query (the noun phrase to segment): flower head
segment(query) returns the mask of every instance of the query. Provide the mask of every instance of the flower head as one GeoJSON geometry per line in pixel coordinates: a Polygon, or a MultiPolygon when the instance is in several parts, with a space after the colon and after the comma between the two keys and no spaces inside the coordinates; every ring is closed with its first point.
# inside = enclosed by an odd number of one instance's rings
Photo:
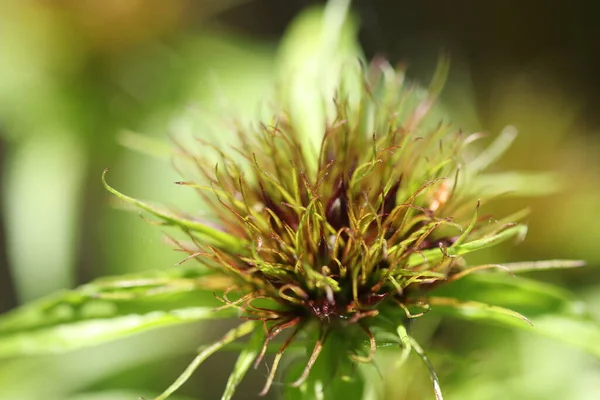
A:
{"type": "Polygon", "coordinates": [[[122,194],[106,184],[109,191],[183,230],[190,240],[170,239],[174,245],[200,264],[204,272],[196,284],[214,291],[222,304],[214,313],[234,314],[244,322],[224,335],[222,339],[202,350],[181,377],[156,400],[165,399],[188,379],[194,369],[209,356],[242,336],[252,334],[232,372],[222,398],[228,400],[251,364],[258,368],[268,351],[275,351],[261,395],[270,391],[283,355],[307,348],[300,370],[284,373],[285,388],[298,387],[304,398],[340,397],[332,388],[342,381],[361,379],[359,366],[373,362],[380,346],[397,348],[401,362],[411,349],[428,367],[437,399],[442,399],[438,378],[423,349],[410,333],[410,321],[436,308],[454,316],[497,321],[529,327],[530,321],[516,311],[480,302],[481,298],[439,294],[453,282],[473,273],[492,268],[513,271],[578,266],[581,262],[561,261],[516,264],[509,267],[492,264],[470,266],[462,256],[512,238],[523,238],[528,228],[516,222],[527,213],[520,212],[500,219],[478,214],[482,203],[506,190],[481,173],[505,151],[515,137],[515,128],[509,127],[483,152],[473,145],[483,134],[465,134],[444,117],[436,102],[448,72],[448,62],[443,58],[427,90],[406,80],[403,68],[395,69],[383,58],[362,64],[345,17],[348,0],[330,1],[323,15],[291,30],[298,38],[299,47],[283,46],[282,81],[270,119],[247,127],[237,122],[230,127],[236,134],[233,143],[222,147],[199,139],[193,143],[176,142],[176,154],[193,165],[193,177],[177,183],[196,189],[210,210],[203,218],[163,211],[122,194]],[[318,28],[324,34],[316,49],[304,49],[306,35],[318,28]]]}
{"type": "MultiPolygon", "coordinates": [[[[412,348],[428,362],[417,343],[405,333],[406,320],[422,315],[435,303],[446,304],[453,300],[427,296],[431,289],[471,272],[461,255],[525,233],[525,226],[478,216],[480,202],[467,187],[475,179],[477,171],[469,168],[469,145],[479,135],[466,135],[450,124],[431,116],[440,80],[447,66],[443,62],[429,91],[405,82],[403,70],[394,70],[386,61],[377,59],[365,68],[357,63],[356,74],[339,85],[331,104],[332,113],[321,134],[319,146],[308,146],[295,121],[285,109],[276,110],[271,123],[261,123],[252,131],[237,126],[238,147],[215,149],[221,160],[214,167],[187,147],[178,144],[178,152],[195,163],[200,176],[198,181],[177,182],[197,189],[211,209],[213,220],[210,226],[192,218],[163,213],[137,202],[163,219],[182,227],[192,240],[185,242],[173,239],[174,243],[210,269],[214,287],[221,289],[222,310],[233,309],[256,330],[264,331],[263,344],[253,363],[258,366],[271,342],[287,330],[288,336],[279,347],[262,393],[266,393],[272,384],[281,356],[297,338],[313,338],[314,346],[293,386],[303,386],[322,350],[334,340],[344,344],[339,367],[372,361],[380,337],[395,337],[399,345],[412,348]]],[[[213,147],[204,143],[203,151],[213,147]]],[[[438,394],[437,378],[432,374],[438,394]]]]}

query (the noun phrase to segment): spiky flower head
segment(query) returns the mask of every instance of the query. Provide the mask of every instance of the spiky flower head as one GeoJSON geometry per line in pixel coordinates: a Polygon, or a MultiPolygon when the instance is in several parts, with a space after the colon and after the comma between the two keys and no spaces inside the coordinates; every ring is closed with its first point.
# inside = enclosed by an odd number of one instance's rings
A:
{"type": "MultiPolygon", "coordinates": [[[[525,326],[530,321],[515,311],[465,298],[459,299],[442,294],[438,288],[486,268],[508,268],[492,264],[470,266],[463,256],[512,238],[523,238],[527,226],[516,223],[524,212],[498,219],[478,213],[483,203],[507,189],[493,186],[482,172],[498,158],[516,135],[509,127],[482,152],[477,142],[483,135],[465,133],[445,118],[437,101],[448,71],[448,61],[443,57],[429,87],[425,89],[407,80],[403,68],[394,68],[384,59],[361,63],[352,41],[344,43],[344,16],[348,1],[330,1],[317,28],[324,32],[322,46],[303,55],[301,48],[293,47],[280,66],[285,73],[274,103],[269,103],[270,117],[253,124],[231,123],[235,138],[221,147],[203,138],[192,142],[176,140],[176,158],[188,167],[180,184],[197,190],[208,210],[201,216],[167,212],[124,195],[107,185],[108,190],[182,230],[188,239],[169,238],[177,248],[189,254],[185,262],[198,262],[202,271],[185,282],[210,289],[222,303],[213,313],[234,316],[244,321],[215,343],[203,349],[175,383],[154,400],[162,400],[178,389],[207,357],[241,337],[251,335],[230,376],[222,399],[228,400],[251,365],[259,367],[269,351],[274,353],[261,394],[267,393],[275,381],[283,356],[305,349],[300,370],[287,369],[282,379],[286,388],[297,387],[303,398],[319,399],[340,396],[332,387],[349,380],[360,380],[363,367],[374,360],[380,346],[397,349],[402,362],[411,350],[422,359],[430,372],[436,397],[442,398],[436,374],[424,351],[410,333],[410,321],[436,308],[453,315],[495,319],[515,318],[525,326]]],[[[570,262],[513,265],[510,270],[581,265],[570,262]]],[[[306,32],[295,32],[303,46],[306,32]]],[[[303,29],[315,30],[309,23],[303,29]]]]}
{"type": "MultiPolygon", "coordinates": [[[[469,146],[480,135],[468,135],[434,115],[435,101],[448,65],[443,61],[428,91],[406,81],[403,70],[394,70],[386,61],[379,59],[365,66],[358,63],[339,85],[330,105],[329,118],[316,146],[307,142],[294,118],[284,109],[275,109],[272,120],[247,129],[237,125],[238,145],[221,149],[202,142],[200,156],[186,145],[178,145],[178,153],[194,163],[199,179],[177,183],[195,188],[210,208],[211,223],[196,218],[164,213],[137,201],[139,205],[171,223],[182,227],[191,240],[172,240],[179,248],[210,269],[210,287],[219,290],[218,298],[224,303],[220,310],[236,309],[244,321],[243,333],[260,330],[263,344],[253,363],[258,366],[272,342],[280,335],[286,339],[279,345],[262,393],[269,391],[284,351],[297,340],[313,342],[303,370],[290,385],[304,386],[321,352],[334,343],[340,354],[335,369],[340,376],[353,370],[353,365],[373,360],[380,336],[387,344],[392,336],[404,348],[412,348],[428,363],[418,344],[405,331],[407,320],[423,315],[430,307],[453,305],[454,299],[428,296],[431,289],[484,267],[469,268],[462,255],[525,233],[525,227],[508,221],[477,216],[481,202],[469,187],[494,151],[475,157],[469,146]],[[216,152],[221,160],[215,164],[206,162],[208,149],[216,152]]],[[[437,396],[441,397],[436,378],[432,371],[437,396]]],[[[221,344],[238,336],[234,331],[221,344]]]]}

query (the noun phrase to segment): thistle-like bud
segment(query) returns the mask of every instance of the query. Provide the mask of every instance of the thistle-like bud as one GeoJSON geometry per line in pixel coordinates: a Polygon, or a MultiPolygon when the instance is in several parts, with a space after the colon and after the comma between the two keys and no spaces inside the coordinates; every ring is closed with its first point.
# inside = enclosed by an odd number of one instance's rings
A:
{"type": "MultiPolygon", "coordinates": [[[[210,227],[190,218],[162,213],[138,201],[138,205],[183,228],[190,238],[189,244],[174,240],[178,247],[210,269],[214,287],[221,287],[222,309],[237,308],[241,319],[249,321],[243,327],[264,332],[262,349],[253,362],[258,367],[268,348],[280,335],[286,339],[279,345],[262,393],[266,393],[272,385],[281,356],[297,340],[314,341],[303,370],[291,385],[303,386],[323,350],[333,343],[343,350],[335,362],[337,371],[351,371],[353,364],[372,361],[380,338],[395,337],[399,347],[412,348],[430,365],[418,344],[407,334],[406,321],[420,316],[437,304],[451,306],[453,299],[427,296],[432,289],[482,268],[469,269],[462,255],[525,233],[526,228],[511,221],[498,221],[477,215],[481,202],[468,187],[494,152],[474,157],[469,145],[480,135],[467,135],[435,116],[436,97],[448,65],[442,63],[429,91],[406,82],[403,70],[394,70],[385,60],[376,60],[366,67],[357,64],[356,73],[347,73],[330,105],[333,112],[320,135],[319,152],[315,155],[286,109],[276,110],[271,122],[250,130],[237,128],[239,146],[216,150],[221,159],[216,168],[182,144],[177,151],[195,162],[201,179],[178,183],[196,188],[208,204],[215,223],[210,227]]],[[[431,372],[437,396],[441,398],[436,376],[431,372]]],[[[230,332],[228,341],[238,336],[230,332]]]]}

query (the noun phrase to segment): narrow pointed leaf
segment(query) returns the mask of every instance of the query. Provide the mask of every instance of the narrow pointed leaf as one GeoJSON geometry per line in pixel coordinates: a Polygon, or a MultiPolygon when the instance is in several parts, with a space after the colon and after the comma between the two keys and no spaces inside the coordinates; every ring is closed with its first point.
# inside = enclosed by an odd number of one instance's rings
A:
{"type": "Polygon", "coordinates": [[[491,308],[468,312],[464,308],[438,305],[432,308],[431,312],[449,315],[455,317],[518,328],[563,342],[600,357],[600,323],[592,318],[582,303],[573,298],[569,292],[549,284],[538,282],[520,277],[514,277],[495,273],[468,276],[434,291],[432,295],[456,298],[457,302],[466,301],[475,301],[509,309],[526,317],[532,322],[533,327],[502,314],[491,308]]]}
{"type": "Polygon", "coordinates": [[[158,311],[142,315],[129,315],[107,319],[98,319],[58,325],[30,332],[20,332],[0,335],[0,358],[12,357],[20,355],[29,355],[68,351],[83,347],[90,346],[117,339],[139,332],[155,328],[212,318],[216,316],[209,307],[197,307],[170,311],[158,311]]]}
{"type": "Polygon", "coordinates": [[[218,341],[209,346],[203,348],[199,353],[172,385],[154,400],[162,400],[166,399],[177,390],[190,378],[193,373],[207,358],[228,344],[251,333],[255,327],[254,321],[247,321],[229,331],[218,341]]]}
{"type": "Polygon", "coordinates": [[[559,269],[577,268],[585,266],[587,264],[581,260],[545,260],[543,261],[517,262],[512,263],[508,263],[502,264],[511,271],[515,273],[521,273],[559,269]]]}
{"type": "Polygon", "coordinates": [[[479,239],[452,247],[446,249],[445,253],[440,249],[432,249],[421,252],[422,253],[413,254],[409,257],[408,266],[412,267],[420,265],[426,262],[435,263],[441,260],[445,255],[454,256],[464,255],[475,251],[484,249],[498,244],[512,238],[519,238],[524,237],[527,232],[527,226],[523,225],[516,225],[504,230],[497,234],[479,239]]]}
{"type": "Polygon", "coordinates": [[[505,193],[505,196],[520,196],[524,197],[543,196],[547,196],[555,193],[564,188],[566,179],[562,176],[556,173],[550,172],[536,172],[510,171],[506,172],[480,174],[473,178],[473,182],[468,188],[468,192],[478,196],[487,197],[496,195],[499,193],[505,193]]]}
{"type": "Polygon", "coordinates": [[[515,127],[511,126],[507,126],[485,151],[484,151],[475,159],[469,163],[469,169],[474,172],[479,172],[484,170],[500,158],[508,149],[516,137],[517,135],[517,131],[515,127]]]}
{"type": "Polygon", "coordinates": [[[327,107],[331,108],[330,99],[334,96],[336,88],[335,82],[340,81],[342,75],[361,55],[356,43],[357,25],[353,19],[348,17],[349,0],[333,0],[323,9],[317,8],[307,10],[297,18],[285,34],[278,54],[281,77],[281,95],[292,119],[300,131],[305,151],[314,153],[315,160],[326,124],[329,117],[327,107]]]}
{"type": "Polygon", "coordinates": [[[453,298],[441,297],[431,297],[427,300],[431,307],[443,313],[451,314],[473,320],[483,320],[487,322],[498,322],[504,325],[514,325],[520,327],[520,324],[525,323],[532,327],[532,323],[524,316],[512,310],[505,308],[475,301],[461,301],[453,298]]]}
{"type": "Polygon", "coordinates": [[[137,207],[159,218],[168,224],[178,226],[187,231],[191,231],[197,233],[204,240],[211,244],[232,252],[239,252],[243,250],[244,241],[224,232],[193,220],[183,218],[170,212],[159,209],[153,206],[124,194],[111,187],[106,181],[107,167],[102,174],[102,182],[106,189],[120,199],[137,207]]]}
{"type": "Polygon", "coordinates": [[[0,358],[28,354],[36,354],[66,351],[124,337],[144,330],[212,318],[222,318],[233,314],[234,310],[212,311],[221,304],[216,300],[210,287],[206,271],[192,268],[182,268],[101,279],[71,291],[64,291],[14,310],[0,317],[0,358]]]}
{"type": "Polygon", "coordinates": [[[239,355],[233,370],[228,379],[224,393],[221,400],[230,400],[234,394],[237,387],[255,360],[261,349],[264,337],[260,330],[257,330],[249,341],[239,355]]]}
{"type": "Polygon", "coordinates": [[[419,344],[414,338],[409,335],[406,329],[402,324],[397,329],[398,334],[401,342],[404,348],[413,350],[421,359],[425,365],[428,370],[433,386],[436,400],[443,400],[443,397],[438,377],[432,364],[427,356],[424,351],[419,344]]]}
{"type": "Polygon", "coordinates": [[[117,137],[119,144],[141,154],[151,156],[163,160],[168,160],[171,156],[172,150],[164,140],[132,131],[122,131],[117,137]]]}

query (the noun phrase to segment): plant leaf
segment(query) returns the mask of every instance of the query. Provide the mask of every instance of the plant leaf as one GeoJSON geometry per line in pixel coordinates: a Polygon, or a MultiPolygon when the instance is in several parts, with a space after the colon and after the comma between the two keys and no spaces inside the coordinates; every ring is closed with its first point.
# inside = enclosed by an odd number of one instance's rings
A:
{"type": "Polygon", "coordinates": [[[569,344],[594,355],[600,358],[600,323],[591,317],[582,303],[574,299],[570,293],[558,287],[520,277],[512,277],[499,274],[481,274],[468,276],[433,291],[432,295],[455,298],[457,303],[453,305],[447,304],[440,304],[433,306],[431,312],[444,314],[460,318],[519,328],[569,344]],[[525,316],[533,323],[532,327],[513,318],[507,318],[506,308],[525,316]],[[496,306],[478,309],[461,307],[461,302],[479,302],[496,306]],[[500,306],[504,311],[498,310],[500,306]]]}
{"type": "Polygon", "coordinates": [[[355,61],[360,58],[359,44],[356,38],[358,25],[354,19],[348,16],[350,0],[335,0],[329,2],[325,8],[314,8],[306,10],[296,18],[284,36],[278,54],[278,60],[282,99],[295,125],[299,130],[299,137],[303,139],[303,149],[316,160],[327,120],[333,110],[329,104],[336,91],[335,85],[349,68],[354,66],[349,63],[359,64],[355,61]],[[312,118],[305,118],[308,114],[312,118]]]}
{"type": "Polygon", "coordinates": [[[227,332],[220,340],[208,346],[203,348],[200,352],[171,386],[160,395],[153,400],[164,400],[181,387],[191,376],[196,369],[210,356],[228,344],[236,340],[249,334],[254,330],[256,325],[254,321],[247,321],[227,332]]]}
{"type": "Polygon", "coordinates": [[[458,256],[467,254],[472,252],[490,247],[498,244],[514,237],[519,238],[524,237],[527,232],[527,226],[523,225],[516,225],[503,230],[499,233],[456,246],[447,248],[444,252],[440,249],[429,249],[416,254],[412,254],[408,260],[408,267],[413,267],[421,265],[424,263],[436,263],[446,256],[458,256]]]}
{"type": "Polygon", "coordinates": [[[237,387],[260,352],[264,338],[264,334],[260,330],[256,330],[251,338],[239,355],[233,370],[228,379],[224,393],[221,400],[230,400],[234,394],[237,387]]]}
{"type": "Polygon", "coordinates": [[[515,127],[511,126],[506,126],[494,141],[476,158],[469,163],[469,170],[473,173],[481,172],[500,158],[509,148],[517,135],[517,131],[515,127]]]}
{"type": "Polygon", "coordinates": [[[120,145],[142,154],[164,160],[168,160],[172,154],[172,149],[161,137],[161,139],[139,133],[134,131],[124,130],[118,134],[117,139],[120,145]]]}
{"type": "Polygon", "coordinates": [[[419,344],[414,338],[409,335],[404,325],[400,325],[397,329],[398,334],[402,345],[405,349],[410,349],[416,353],[421,359],[428,370],[433,386],[435,395],[437,400],[443,400],[443,396],[441,390],[438,377],[432,364],[427,356],[424,351],[419,344]]]}
{"type": "Polygon", "coordinates": [[[566,178],[555,172],[536,172],[514,171],[506,171],[508,172],[486,173],[476,175],[466,190],[471,194],[478,196],[485,197],[493,196],[498,194],[500,189],[505,196],[518,196],[523,197],[546,196],[553,194],[561,190],[565,186],[566,178]]]}
{"type": "Polygon", "coordinates": [[[523,273],[537,271],[543,271],[548,270],[559,269],[576,268],[585,266],[587,264],[581,260],[545,260],[543,261],[536,261],[522,262],[506,263],[501,265],[507,268],[512,272],[517,273],[523,273]]]}
{"type": "Polygon", "coordinates": [[[101,279],[71,291],[65,291],[18,308],[0,317],[0,358],[20,355],[67,351],[116,339],[148,329],[213,318],[220,318],[232,315],[235,311],[213,312],[214,308],[220,305],[208,286],[210,277],[205,269],[188,267],[101,279]]]}
{"type": "Polygon", "coordinates": [[[178,216],[170,212],[161,210],[146,203],[126,195],[118,191],[106,183],[106,175],[109,169],[107,167],[102,174],[102,183],[107,190],[122,200],[135,206],[159,218],[169,225],[173,225],[181,227],[185,231],[189,231],[194,232],[208,243],[219,247],[229,252],[242,252],[244,245],[244,241],[229,234],[196,221],[178,216]]]}
{"type": "Polygon", "coordinates": [[[474,320],[495,321],[508,325],[512,325],[519,326],[523,321],[532,326],[534,326],[529,319],[515,311],[509,309],[480,302],[472,301],[461,301],[454,298],[440,297],[429,297],[428,302],[432,307],[444,309],[449,308],[458,315],[461,315],[468,319],[474,320]],[[517,320],[521,320],[520,324],[517,320]]]}

